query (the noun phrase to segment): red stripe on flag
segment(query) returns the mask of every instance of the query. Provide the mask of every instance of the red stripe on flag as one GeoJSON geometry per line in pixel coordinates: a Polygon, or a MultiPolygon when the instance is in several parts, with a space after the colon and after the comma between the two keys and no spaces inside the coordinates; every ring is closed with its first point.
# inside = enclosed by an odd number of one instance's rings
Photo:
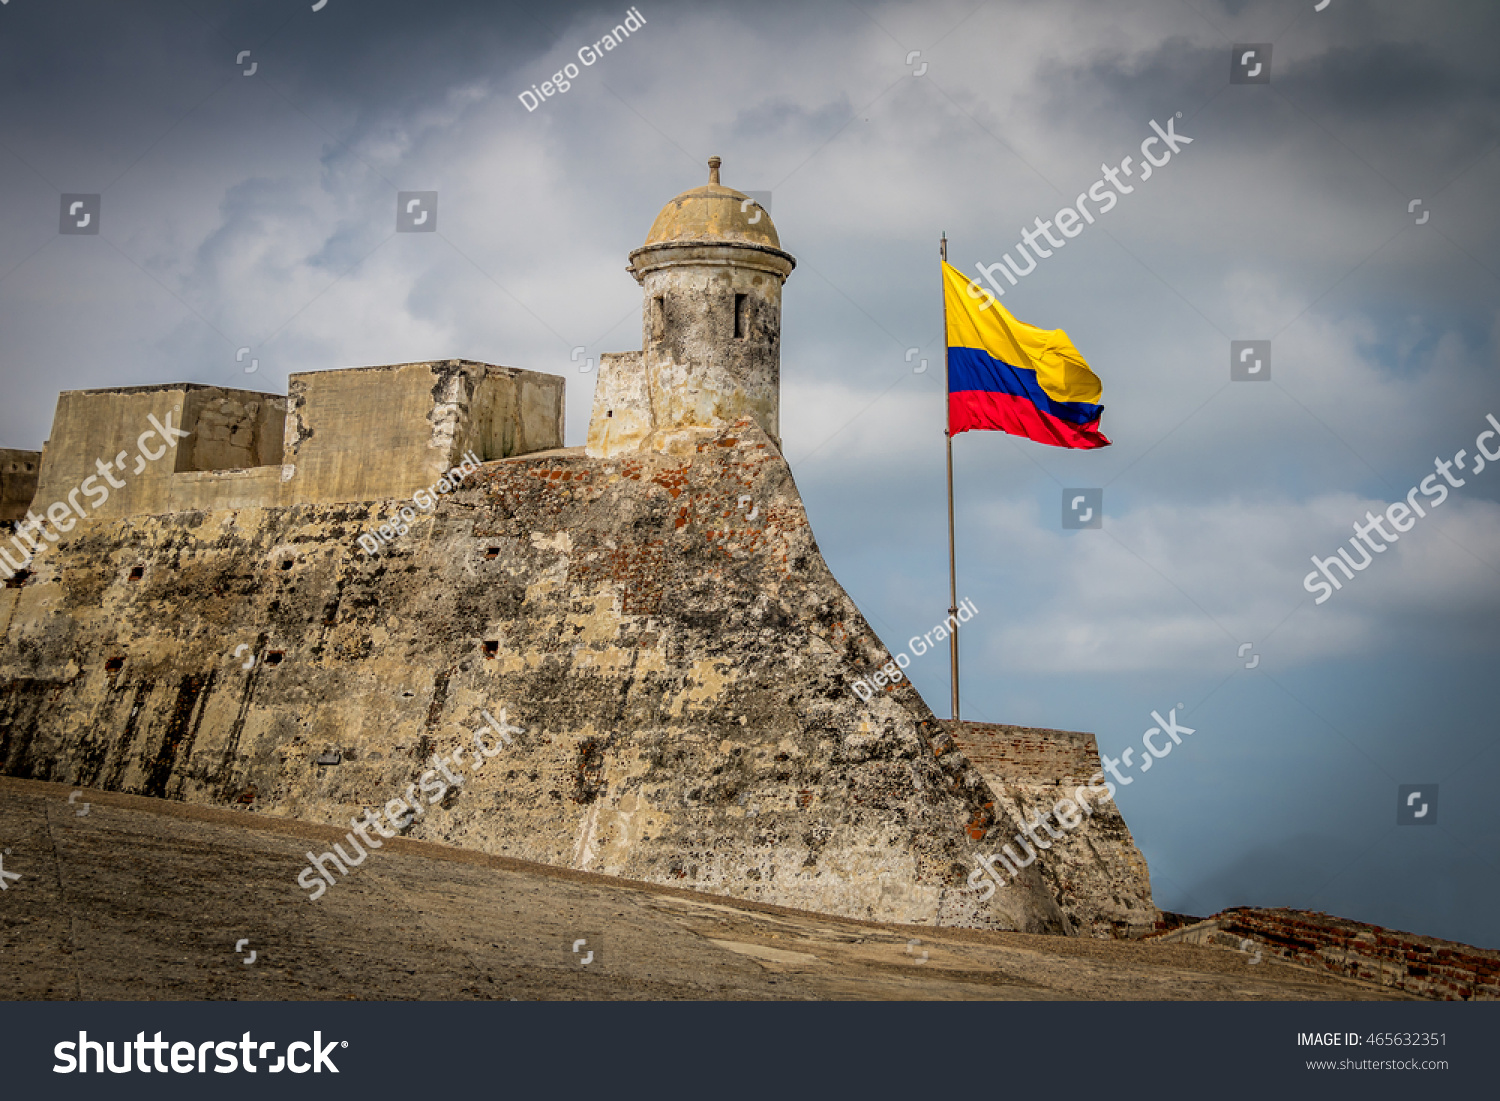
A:
{"type": "Polygon", "coordinates": [[[970,430],[997,430],[1054,446],[1076,449],[1088,449],[1111,445],[1110,441],[1099,431],[1097,419],[1084,425],[1077,425],[1047,414],[1025,397],[984,391],[961,391],[950,394],[950,430],[953,435],[970,430]]]}

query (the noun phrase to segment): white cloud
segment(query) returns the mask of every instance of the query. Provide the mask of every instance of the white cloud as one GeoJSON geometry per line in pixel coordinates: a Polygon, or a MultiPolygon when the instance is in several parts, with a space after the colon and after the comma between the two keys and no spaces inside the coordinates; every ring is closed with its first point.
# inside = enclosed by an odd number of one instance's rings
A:
{"type": "Polygon", "coordinates": [[[1034,598],[985,624],[986,659],[1000,669],[1032,673],[1073,673],[1160,670],[1211,671],[1224,668],[1226,654],[1251,640],[1272,669],[1390,649],[1406,631],[1500,614],[1500,504],[1453,496],[1320,606],[1302,586],[1312,556],[1329,557],[1368,511],[1382,511],[1388,502],[1335,493],[1301,503],[1233,500],[1188,507],[1154,503],[1106,519],[1105,529],[1065,532],[1040,526],[1029,503],[994,505],[985,517],[990,539],[1007,547],[1014,560],[1005,582],[1023,576],[1034,598]]]}

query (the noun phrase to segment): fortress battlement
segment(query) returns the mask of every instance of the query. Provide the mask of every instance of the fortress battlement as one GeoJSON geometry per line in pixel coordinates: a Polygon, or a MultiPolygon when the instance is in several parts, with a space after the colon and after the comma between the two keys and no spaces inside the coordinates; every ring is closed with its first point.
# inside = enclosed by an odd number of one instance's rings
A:
{"type": "Polygon", "coordinates": [[[82,488],[92,518],[102,519],[206,509],[268,507],[406,497],[433,482],[471,450],[482,462],[562,447],[565,379],[542,373],[463,360],[444,360],[293,374],[284,395],[191,383],[62,392],[59,397],[51,435],[41,453],[6,452],[7,466],[32,462],[37,469],[24,504],[25,480],[8,470],[0,497],[7,509],[0,519],[19,519],[31,506],[41,511],[82,488]],[[152,420],[188,434],[171,442],[172,454],[164,457],[152,420]]]}

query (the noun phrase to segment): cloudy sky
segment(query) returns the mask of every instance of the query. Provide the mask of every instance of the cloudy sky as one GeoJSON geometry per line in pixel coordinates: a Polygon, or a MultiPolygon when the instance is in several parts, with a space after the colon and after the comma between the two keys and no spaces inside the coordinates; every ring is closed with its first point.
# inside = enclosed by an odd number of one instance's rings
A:
{"type": "MultiPolygon", "coordinates": [[[[1108,450],[1066,452],[992,433],[955,440],[959,588],[981,611],[964,638],[964,717],[1093,732],[1115,756],[1171,708],[1196,732],[1118,795],[1164,908],[1203,915],[1230,905],[1295,906],[1500,948],[1500,821],[1489,811],[1500,754],[1489,699],[1500,642],[1500,469],[1464,477],[1444,501],[1322,605],[1302,585],[1312,555],[1331,556],[1367,513],[1401,498],[1500,416],[1499,11],[1493,4],[1270,0],[682,4],[639,0],[644,27],[532,112],[520,100],[623,18],[626,6],[326,0],[12,0],[0,9],[0,447],[41,447],[59,390],[195,380],[283,392],[288,373],[457,356],[567,375],[569,444],[583,443],[593,380],[571,357],[639,347],[639,288],[622,268],[666,199],[705,180],[706,157],[720,154],[729,186],[766,192],[783,244],[799,260],[784,297],[782,419],[785,448],[829,563],[894,651],[938,620],[946,604],[939,233],[962,270],[995,263],[1038,217],[1049,219],[1168,122],[1192,141],[1004,296],[1022,321],[1066,330],[1103,380],[1108,450]],[[395,233],[397,191],[438,191],[437,233],[395,233]],[[62,194],[101,194],[97,236],[58,233],[62,194]],[[1269,381],[1230,381],[1230,342],[1270,341],[1269,381]],[[1102,528],[1063,530],[1064,489],[1103,489],[1102,528]],[[1398,825],[1401,785],[1421,788],[1433,824],[1398,825]],[[1257,82],[1231,80],[1246,47],[1272,48],[1257,82]]],[[[913,678],[939,713],[947,714],[947,663],[941,653],[915,660],[913,678]]]]}

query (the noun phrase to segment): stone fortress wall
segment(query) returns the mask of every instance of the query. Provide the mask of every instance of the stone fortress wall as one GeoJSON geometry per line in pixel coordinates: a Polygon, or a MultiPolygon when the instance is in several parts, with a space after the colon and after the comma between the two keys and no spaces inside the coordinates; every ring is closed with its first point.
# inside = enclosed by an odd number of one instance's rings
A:
{"type": "Polygon", "coordinates": [[[293,375],[287,397],[188,384],[64,394],[41,462],[35,507],[51,506],[121,450],[134,455],[151,418],[189,432],[171,455],[146,463],[0,591],[0,773],[341,824],[404,795],[492,714],[521,731],[403,829],[412,836],[517,857],[861,918],[1103,936],[1140,932],[1156,922],[1145,865],[1112,803],[986,902],[967,884],[977,854],[995,850],[1063,783],[1086,782],[1098,763],[1091,735],[940,723],[907,681],[860,702],[850,687],[891,656],[824,563],[776,437],[780,282],[792,268],[769,222],[716,180],[669,203],[634,262],[648,296],[643,352],[604,357],[587,448],[562,448],[563,379],[462,360],[293,375]],[[482,465],[428,509],[413,509],[411,499],[472,450],[482,465]],[[357,537],[405,509],[416,517],[374,556],[358,548],[357,537]],[[656,297],[675,304],[655,333],[650,312],[656,297]]]}

